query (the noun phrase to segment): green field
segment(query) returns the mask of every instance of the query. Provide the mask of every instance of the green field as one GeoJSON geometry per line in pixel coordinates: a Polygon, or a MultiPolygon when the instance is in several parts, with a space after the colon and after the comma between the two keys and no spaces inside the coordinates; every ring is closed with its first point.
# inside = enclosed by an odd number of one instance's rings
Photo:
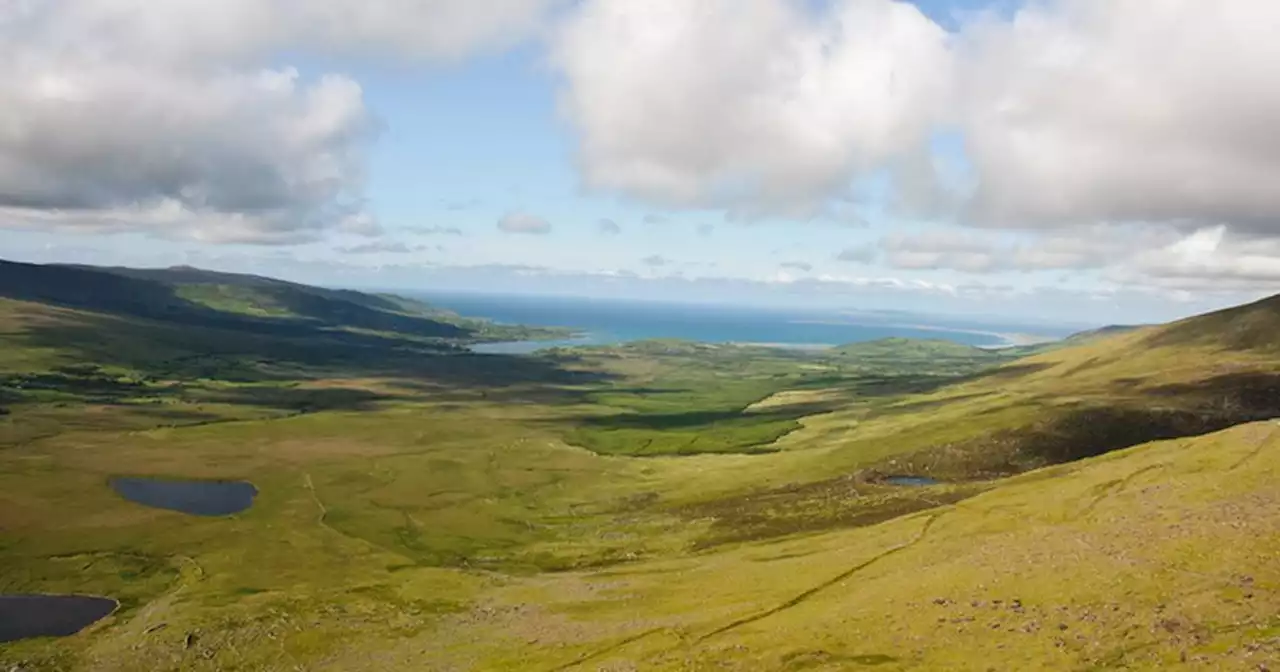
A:
{"type": "Polygon", "coordinates": [[[1270,301],[1165,326],[1087,335],[1057,347],[991,352],[941,342],[892,340],[815,352],[658,341],[603,348],[557,349],[529,358],[469,354],[465,344],[501,338],[552,337],[558,332],[492,325],[401,299],[183,269],[153,271],[0,265],[0,593],[80,593],[114,597],[121,608],[77,635],[0,644],[2,670],[987,670],[1280,669],[1280,425],[1279,304],[1270,301]],[[232,517],[202,518],[128,503],[107,485],[113,475],[245,479],[260,490],[253,507],[232,517]],[[932,477],[928,487],[894,486],[892,476],[932,477]],[[91,273],[97,293],[72,291],[91,273]]]}

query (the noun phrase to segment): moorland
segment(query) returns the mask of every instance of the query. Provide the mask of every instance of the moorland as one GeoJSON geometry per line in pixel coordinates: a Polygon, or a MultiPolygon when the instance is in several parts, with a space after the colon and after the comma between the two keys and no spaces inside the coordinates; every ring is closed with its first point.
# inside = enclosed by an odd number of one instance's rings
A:
{"type": "Polygon", "coordinates": [[[116,610],[72,636],[28,638],[0,644],[0,670],[534,670],[1265,669],[1280,657],[1280,425],[1280,298],[1142,329],[1107,329],[1048,345],[990,351],[941,341],[892,339],[817,351],[659,341],[505,356],[472,353],[475,342],[563,337],[563,330],[491,324],[396,296],[334,290],[188,268],[149,270],[0,263],[0,595],[85,595],[114,599],[116,610]],[[120,477],[251,483],[252,505],[229,515],[198,516],[130,501],[111,487],[120,477]]]}

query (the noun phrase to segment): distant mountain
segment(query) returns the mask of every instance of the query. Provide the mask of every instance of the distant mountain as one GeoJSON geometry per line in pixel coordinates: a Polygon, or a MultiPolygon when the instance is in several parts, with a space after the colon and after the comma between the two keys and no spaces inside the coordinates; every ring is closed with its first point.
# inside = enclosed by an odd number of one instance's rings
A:
{"type": "Polygon", "coordinates": [[[1209,346],[1234,351],[1273,355],[1280,354],[1280,295],[1252,303],[1185,319],[1154,329],[1144,341],[1150,346],[1209,346]]]}
{"type": "Polygon", "coordinates": [[[1131,332],[1140,329],[1144,328],[1148,325],[1109,325],[1100,328],[1074,333],[1062,340],[1061,343],[1066,344],[1077,344],[1090,341],[1131,332]]]}
{"type": "Polygon", "coordinates": [[[416,338],[460,340],[499,340],[527,338],[543,331],[493,324],[483,320],[464,318],[417,301],[399,296],[322,288],[253,275],[216,272],[183,266],[161,269],[142,269],[72,265],[45,265],[0,261],[0,297],[37,302],[110,314],[151,319],[181,325],[228,328],[244,332],[289,336],[332,335],[336,332],[376,332],[416,338]]]}

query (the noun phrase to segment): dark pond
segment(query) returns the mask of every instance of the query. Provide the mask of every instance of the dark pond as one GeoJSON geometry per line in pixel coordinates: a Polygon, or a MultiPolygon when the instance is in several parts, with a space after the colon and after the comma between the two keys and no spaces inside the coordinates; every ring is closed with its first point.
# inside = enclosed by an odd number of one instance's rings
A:
{"type": "Polygon", "coordinates": [[[941,484],[941,482],[928,477],[918,476],[891,476],[884,479],[885,483],[892,485],[914,487],[923,487],[937,485],[941,484]]]}
{"type": "Polygon", "coordinates": [[[249,508],[258,491],[252,484],[242,481],[212,481],[125,477],[114,477],[110,482],[113,489],[121,496],[131,501],[148,506],[178,511],[199,516],[220,516],[233,514],[249,508]]]}
{"type": "Polygon", "coordinates": [[[108,598],[73,595],[0,595],[0,643],[35,637],[58,637],[72,635],[112,613],[117,608],[117,602],[108,598]]]}

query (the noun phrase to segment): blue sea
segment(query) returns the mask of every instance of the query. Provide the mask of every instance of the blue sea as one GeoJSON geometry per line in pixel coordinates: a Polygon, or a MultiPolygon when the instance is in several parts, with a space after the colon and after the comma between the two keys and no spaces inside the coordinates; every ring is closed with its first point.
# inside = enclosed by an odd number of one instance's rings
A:
{"type": "Polygon", "coordinates": [[[837,310],[795,309],[700,305],[644,301],[571,297],[513,296],[483,294],[416,294],[417,298],[469,317],[486,318],[500,323],[568,327],[579,333],[571,340],[487,344],[476,347],[477,351],[510,354],[524,353],[559,345],[605,345],[648,339],[679,339],[710,343],[731,343],[818,348],[891,337],[942,339],[982,347],[996,347],[1061,338],[1075,330],[1069,328],[989,322],[929,316],[899,311],[857,312],[837,310]]]}

